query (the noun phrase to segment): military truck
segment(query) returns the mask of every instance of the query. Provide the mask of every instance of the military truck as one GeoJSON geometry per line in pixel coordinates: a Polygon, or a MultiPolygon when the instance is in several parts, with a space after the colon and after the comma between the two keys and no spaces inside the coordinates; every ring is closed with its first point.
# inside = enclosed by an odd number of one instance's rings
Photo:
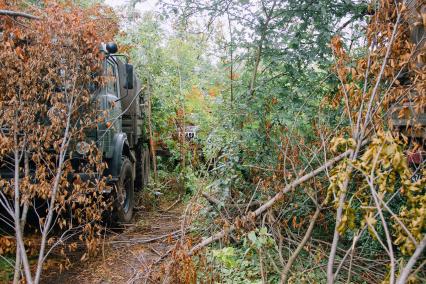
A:
{"type": "MultiPolygon", "coordinates": [[[[98,124],[96,128],[85,130],[85,135],[83,141],[71,141],[68,156],[75,171],[68,179],[80,178],[87,181],[91,178],[88,174],[79,173],[78,169],[84,164],[92,142],[96,142],[96,146],[102,153],[103,161],[108,165],[104,173],[96,173],[96,175],[102,175],[106,177],[111,190],[104,193],[111,195],[114,199],[114,208],[113,215],[115,220],[122,223],[129,222],[133,215],[135,191],[143,188],[148,184],[150,171],[150,159],[148,145],[148,140],[144,132],[143,127],[147,105],[145,101],[145,95],[139,79],[135,76],[132,65],[128,63],[128,59],[125,55],[117,54],[118,49],[116,43],[108,43],[101,46],[101,52],[105,54],[102,71],[102,76],[108,79],[105,84],[91,89],[95,103],[93,105],[97,108],[97,113],[103,113],[108,120],[98,124]]],[[[5,163],[0,163],[0,178],[13,178],[13,169],[5,163]]],[[[1,126],[3,131],[8,126],[1,126]]]]}
{"type": "MultiPolygon", "coordinates": [[[[103,175],[109,177],[109,181],[115,188],[117,193],[114,211],[117,220],[121,222],[128,222],[132,219],[135,196],[135,190],[139,190],[148,184],[150,171],[150,159],[148,145],[148,139],[143,130],[143,126],[147,107],[143,90],[139,80],[133,71],[133,66],[128,63],[128,58],[124,55],[117,54],[118,49],[115,43],[102,44],[101,49],[105,54],[103,70],[105,76],[109,79],[105,85],[97,91],[98,108],[102,111],[106,111],[109,122],[98,125],[97,129],[91,131],[87,138],[96,138],[98,149],[102,151],[103,159],[108,166],[103,175]]],[[[76,144],[75,151],[81,156],[87,148],[85,141],[81,141],[76,144]]]]}

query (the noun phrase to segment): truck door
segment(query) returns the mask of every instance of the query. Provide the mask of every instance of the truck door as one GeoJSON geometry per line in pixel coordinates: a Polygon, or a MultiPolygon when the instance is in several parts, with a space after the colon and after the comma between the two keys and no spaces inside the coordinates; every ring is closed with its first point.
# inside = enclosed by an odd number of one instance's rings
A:
{"type": "Polygon", "coordinates": [[[105,158],[112,158],[113,154],[113,147],[112,143],[114,134],[122,132],[121,125],[122,125],[121,116],[122,112],[120,99],[120,88],[119,84],[118,71],[116,63],[108,59],[105,64],[104,69],[106,80],[105,86],[101,98],[100,106],[105,118],[104,122],[98,126],[98,137],[101,137],[99,146],[102,147],[105,158]]]}

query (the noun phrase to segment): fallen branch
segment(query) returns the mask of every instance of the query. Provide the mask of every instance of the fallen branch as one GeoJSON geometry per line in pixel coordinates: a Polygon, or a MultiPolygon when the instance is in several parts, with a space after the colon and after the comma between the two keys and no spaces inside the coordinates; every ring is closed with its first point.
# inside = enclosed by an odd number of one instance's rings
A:
{"type": "Polygon", "coordinates": [[[37,20],[41,20],[41,18],[33,15],[22,12],[19,12],[7,10],[0,10],[0,16],[1,16],[20,17],[30,19],[37,20]]]}
{"type": "MultiPolygon", "coordinates": [[[[146,276],[145,274],[145,278],[146,280],[145,282],[146,284],[149,279],[150,281],[150,276],[152,272],[152,267],[156,266],[157,265],[165,259],[175,248],[175,246],[173,246],[168,250],[164,253],[165,254],[159,256],[159,257],[156,261],[151,264],[148,270],[146,276]]],[[[143,272],[144,275],[146,270],[147,270],[146,268],[143,272]]]]}
{"type": "Polygon", "coordinates": [[[319,216],[320,210],[319,206],[317,208],[314,215],[311,220],[308,228],[306,232],[304,237],[295,250],[287,262],[283,270],[282,270],[280,283],[284,284],[287,283],[288,276],[291,268],[294,262],[297,258],[299,254],[302,250],[310,238],[316,222],[319,216]]]}
{"type": "Polygon", "coordinates": [[[179,230],[160,236],[147,239],[139,239],[123,240],[111,241],[107,243],[110,244],[116,244],[125,243],[144,244],[149,243],[160,240],[170,237],[174,237],[179,235],[181,234],[181,230],[179,230]]]}
{"type": "Polygon", "coordinates": [[[148,246],[148,248],[156,254],[161,257],[163,255],[161,253],[156,250],[156,249],[151,246],[148,246]]]}
{"type": "Polygon", "coordinates": [[[179,197],[174,203],[164,210],[160,210],[160,211],[165,212],[167,212],[172,209],[175,205],[181,201],[181,197],[179,195],[179,197]]]}
{"type": "MultiPolygon", "coordinates": [[[[347,157],[351,154],[353,150],[351,149],[330,160],[322,165],[322,166],[307,174],[303,176],[289,184],[278,193],[274,197],[270,199],[256,210],[243,217],[243,219],[248,219],[255,218],[259,216],[274,205],[277,201],[281,200],[284,194],[289,192],[297,186],[314,177],[325,170],[332,166],[336,163],[347,157]]],[[[230,227],[215,234],[204,240],[198,244],[193,247],[188,254],[190,256],[194,255],[197,251],[210,244],[214,242],[223,238],[226,234],[235,230],[237,226],[231,225],[230,227]]],[[[365,145],[368,141],[364,141],[361,146],[365,145]]]]}
{"type": "Polygon", "coordinates": [[[203,192],[200,194],[212,205],[217,206],[215,207],[219,207],[221,206],[221,202],[218,199],[203,192]]]}
{"type": "MultiPolygon", "coordinates": [[[[220,200],[204,192],[200,194],[212,205],[216,206],[217,208],[221,208],[223,204],[222,203],[220,200]]],[[[251,202],[253,203],[243,204],[227,204],[226,207],[229,208],[246,208],[247,206],[252,207],[256,206],[260,206],[262,204],[259,202],[251,202]]]]}

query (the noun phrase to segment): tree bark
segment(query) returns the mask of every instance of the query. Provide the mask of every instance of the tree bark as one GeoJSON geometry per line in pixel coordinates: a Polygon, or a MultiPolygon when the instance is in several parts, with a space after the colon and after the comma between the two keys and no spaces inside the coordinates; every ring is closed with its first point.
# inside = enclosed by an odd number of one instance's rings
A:
{"type": "Polygon", "coordinates": [[[24,244],[24,240],[21,227],[20,210],[20,177],[19,170],[21,157],[20,159],[18,140],[18,136],[16,132],[17,126],[17,118],[15,118],[14,124],[15,128],[14,137],[15,148],[14,153],[14,217],[15,231],[17,246],[16,252],[21,255],[16,259],[23,263],[25,276],[28,283],[33,283],[30,267],[24,244]]]}
{"type": "Polygon", "coordinates": [[[422,253],[426,246],[426,234],[425,234],[422,241],[420,243],[417,247],[414,253],[410,258],[407,264],[403,269],[401,273],[396,282],[396,284],[402,284],[406,283],[411,271],[417,260],[422,254],[422,253]]]}
{"type": "MultiPolygon", "coordinates": [[[[21,257],[21,253],[19,249],[19,246],[16,247],[15,266],[13,282],[15,284],[19,283],[21,271],[22,263],[21,257]]],[[[27,200],[24,204],[20,220],[21,233],[23,237],[24,235],[24,229],[26,224],[27,216],[29,208],[29,204],[27,200]]],[[[28,151],[25,151],[24,154],[24,172],[26,177],[28,177],[30,173],[29,166],[29,155],[28,151]]]]}
{"type": "Polygon", "coordinates": [[[61,177],[63,173],[63,168],[65,157],[71,137],[70,136],[71,121],[71,117],[73,109],[73,99],[71,98],[68,104],[68,109],[66,125],[59,152],[59,159],[55,176],[52,187],[50,201],[48,208],[48,212],[45,224],[42,231],[42,235],[41,239],[36,271],[34,281],[35,284],[38,284],[40,281],[43,265],[45,258],[45,254],[48,237],[51,228],[54,224],[54,211],[56,202],[56,198],[59,188],[61,177]]]}
{"type": "Polygon", "coordinates": [[[30,19],[37,20],[41,20],[41,18],[33,15],[22,12],[19,12],[7,10],[0,10],[0,16],[1,16],[20,17],[30,19]]]}

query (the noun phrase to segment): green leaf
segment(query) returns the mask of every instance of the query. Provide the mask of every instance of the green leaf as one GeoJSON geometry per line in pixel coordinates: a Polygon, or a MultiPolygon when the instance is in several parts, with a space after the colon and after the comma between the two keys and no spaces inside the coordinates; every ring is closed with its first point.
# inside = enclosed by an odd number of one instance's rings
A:
{"type": "Polygon", "coordinates": [[[251,244],[255,244],[257,241],[257,237],[255,232],[253,231],[252,231],[247,235],[248,239],[253,243],[251,244]]]}

